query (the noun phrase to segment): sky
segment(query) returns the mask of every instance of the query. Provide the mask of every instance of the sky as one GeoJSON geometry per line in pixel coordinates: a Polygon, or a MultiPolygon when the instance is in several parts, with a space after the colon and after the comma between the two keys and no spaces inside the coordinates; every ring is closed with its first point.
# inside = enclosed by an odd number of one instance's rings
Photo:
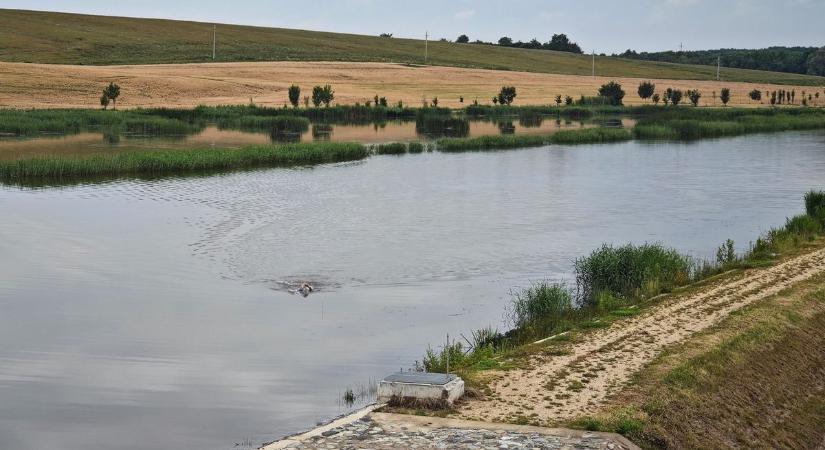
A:
{"type": "Polygon", "coordinates": [[[127,2],[95,0],[0,0],[0,7],[139,17],[150,17],[341,32],[372,35],[391,32],[397,37],[423,38],[426,31],[433,38],[455,39],[465,33],[473,40],[496,41],[503,36],[526,41],[534,38],[546,43],[554,33],[565,33],[588,52],[617,53],[629,48],[639,51],[679,50],[680,43],[687,50],[726,48],[760,48],[776,45],[824,46],[825,42],[822,20],[825,16],[825,0],[518,0],[303,0],[299,1],[263,0],[136,0],[127,2]]]}

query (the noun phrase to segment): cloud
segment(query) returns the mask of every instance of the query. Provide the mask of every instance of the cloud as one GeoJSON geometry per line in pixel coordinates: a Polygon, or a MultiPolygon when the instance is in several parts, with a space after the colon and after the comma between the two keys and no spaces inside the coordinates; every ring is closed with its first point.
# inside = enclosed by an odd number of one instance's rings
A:
{"type": "Polygon", "coordinates": [[[455,13],[455,18],[461,20],[463,20],[471,18],[475,15],[476,11],[473,9],[468,9],[466,10],[462,10],[455,13]]]}

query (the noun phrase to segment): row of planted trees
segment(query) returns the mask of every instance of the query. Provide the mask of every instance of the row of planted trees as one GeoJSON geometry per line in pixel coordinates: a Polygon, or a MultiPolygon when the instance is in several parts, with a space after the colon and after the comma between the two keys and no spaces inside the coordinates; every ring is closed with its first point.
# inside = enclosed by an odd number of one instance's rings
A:
{"type": "MultiPolygon", "coordinates": [[[[795,89],[788,91],[780,89],[781,90],[768,91],[764,91],[764,96],[769,99],[770,105],[783,104],[796,104],[796,93],[795,89]]],[[[808,93],[802,90],[800,106],[806,106],[818,103],[820,96],[820,92],[808,93]]],[[[754,101],[762,101],[762,92],[754,88],[749,94],[749,97],[754,101]]]]}
{"type": "MultiPolygon", "coordinates": [[[[641,99],[647,101],[649,98],[656,106],[660,101],[666,105],[678,106],[685,98],[694,106],[698,106],[701,98],[703,94],[697,89],[690,89],[683,91],[680,89],[676,89],[669,87],[661,94],[655,92],[656,86],[651,82],[647,81],[641,83],[637,90],[638,95],[641,99]]],[[[718,98],[725,107],[731,99],[731,90],[728,88],[722,88],[719,93],[718,98]]],[[[712,95],[715,101],[717,97],[716,91],[713,91],[712,95]]]]}

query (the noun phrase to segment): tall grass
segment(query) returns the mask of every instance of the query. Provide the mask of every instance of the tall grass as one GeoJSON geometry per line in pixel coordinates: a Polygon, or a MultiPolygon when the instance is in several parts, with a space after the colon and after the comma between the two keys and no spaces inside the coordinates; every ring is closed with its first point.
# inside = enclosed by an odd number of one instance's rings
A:
{"type": "Polygon", "coordinates": [[[589,256],[580,258],[575,261],[576,284],[580,301],[587,305],[597,305],[598,296],[605,291],[622,298],[644,299],[686,284],[692,281],[694,263],[690,258],[659,244],[629,245],[617,247],[606,245],[592,252],[589,256]]]}
{"type": "Polygon", "coordinates": [[[814,217],[825,223],[825,191],[820,191],[810,190],[804,197],[806,212],[809,216],[814,217]]]}
{"type": "Polygon", "coordinates": [[[550,142],[554,144],[562,144],[566,145],[579,144],[600,143],[617,142],[631,140],[633,136],[629,130],[618,128],[588,128],[579,130],[565,130],[557,132],[549,136],[550,142]]]}
{"type": "Polygon", "coordinates": [[[401,143],[385,143],[377,146],[376,149],[376,153],[382,155],[396,155],[403,154],[407,152],[407,144],[401,143]]]}
{"type": "Polygon", "coordinates": [[[9,134],[17,136],[35,136],[39,134],[71,134],[86,131],[98,131],[108,134],[120,133],[124,132],[142,134],[161,134],[176,135],[197,132],[202,128],[200,124],[191,123],[174,118],[148,115],[140,112],[132,111],[70,110],[34,110],[0,109],[0,133],[9,134]]]}
{"type": "Polygon", "coordinates": [[[513,298],[509,314],[511,324],[516,328],[521,328],[549,316],[560,316],[574,307],[572,296],[566,286],[562,284],[555,284],[543,281],[513,294],[513,298]]]}
{"type": "Polygon", "coordinates": [[[227,117],[221,118],[216,121],[217,126],[221,129],[234,129],[248,131],[268,130],[275,133],[301,133],[307,131],[310,125],[310,120],[305,117],[286,115],[280,116],[245,116],[227,117]]]}
{"type": "Polygon", "coordinates": [[[645,116],[638,121],[633,134],[640,139],[669,139],[692,140],[717,137],[734,136],[753,133],[816,129],[825,129],[825,114],[814,109],[784,110],[780,111],[768,110],[750,110],[734,109],[730,111],[698,108],[657,108],[664,111],[641,109],[636,110],[645,116]]]}
{"type": "Polygon", "coordinates": [[[84,156],[39,158],[6,162],[0,162],[0,181],[7,183],[23,183],[33,180],[57,180],[88,177],[117,177],[129,175],[140,175],[153,176],[230,170],[244,168],[307,165],[363,159],[369,155],[364,145],[349,143],[314,143],[285,145],[253,146],[237,149],[222,149],[210,148],[173,151],[131,152],[84,156]]]}
{"type": "Polygon", "coordinates": [[[612,128],[590,128],[578,130],[566,130],[547,135],[512,135],[484,136],[472,138],[445,138],[437,140],[438,150],[444,152],[455,152],[493,150],[534,147],[551,144],[567,145],[624,141],[632,139],[632,135],[628,130],[612,128]]]}
{"type": "Polygon", "coordinates": [[[443,138],[436,141],[438,150],[442,152],[457,152],[508,149],[542,146],[549,143],[549,138],[545,136],[519,135],[503,135],[499,136],[483,136],[472,138],[443,138]]]}

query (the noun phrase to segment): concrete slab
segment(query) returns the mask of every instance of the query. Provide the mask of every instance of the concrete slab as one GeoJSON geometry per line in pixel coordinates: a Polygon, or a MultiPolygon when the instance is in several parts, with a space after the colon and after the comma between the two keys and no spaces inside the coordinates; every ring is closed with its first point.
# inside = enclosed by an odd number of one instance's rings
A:
{"type": "Polygon", "coordinates": [[[464,381],[455,375],[450,374],[409,372],[390,374],[378,384],[378,403],[387,403],[393,398],[416,401],[445,401],[449,406],[464,394],[464,381]]]}

